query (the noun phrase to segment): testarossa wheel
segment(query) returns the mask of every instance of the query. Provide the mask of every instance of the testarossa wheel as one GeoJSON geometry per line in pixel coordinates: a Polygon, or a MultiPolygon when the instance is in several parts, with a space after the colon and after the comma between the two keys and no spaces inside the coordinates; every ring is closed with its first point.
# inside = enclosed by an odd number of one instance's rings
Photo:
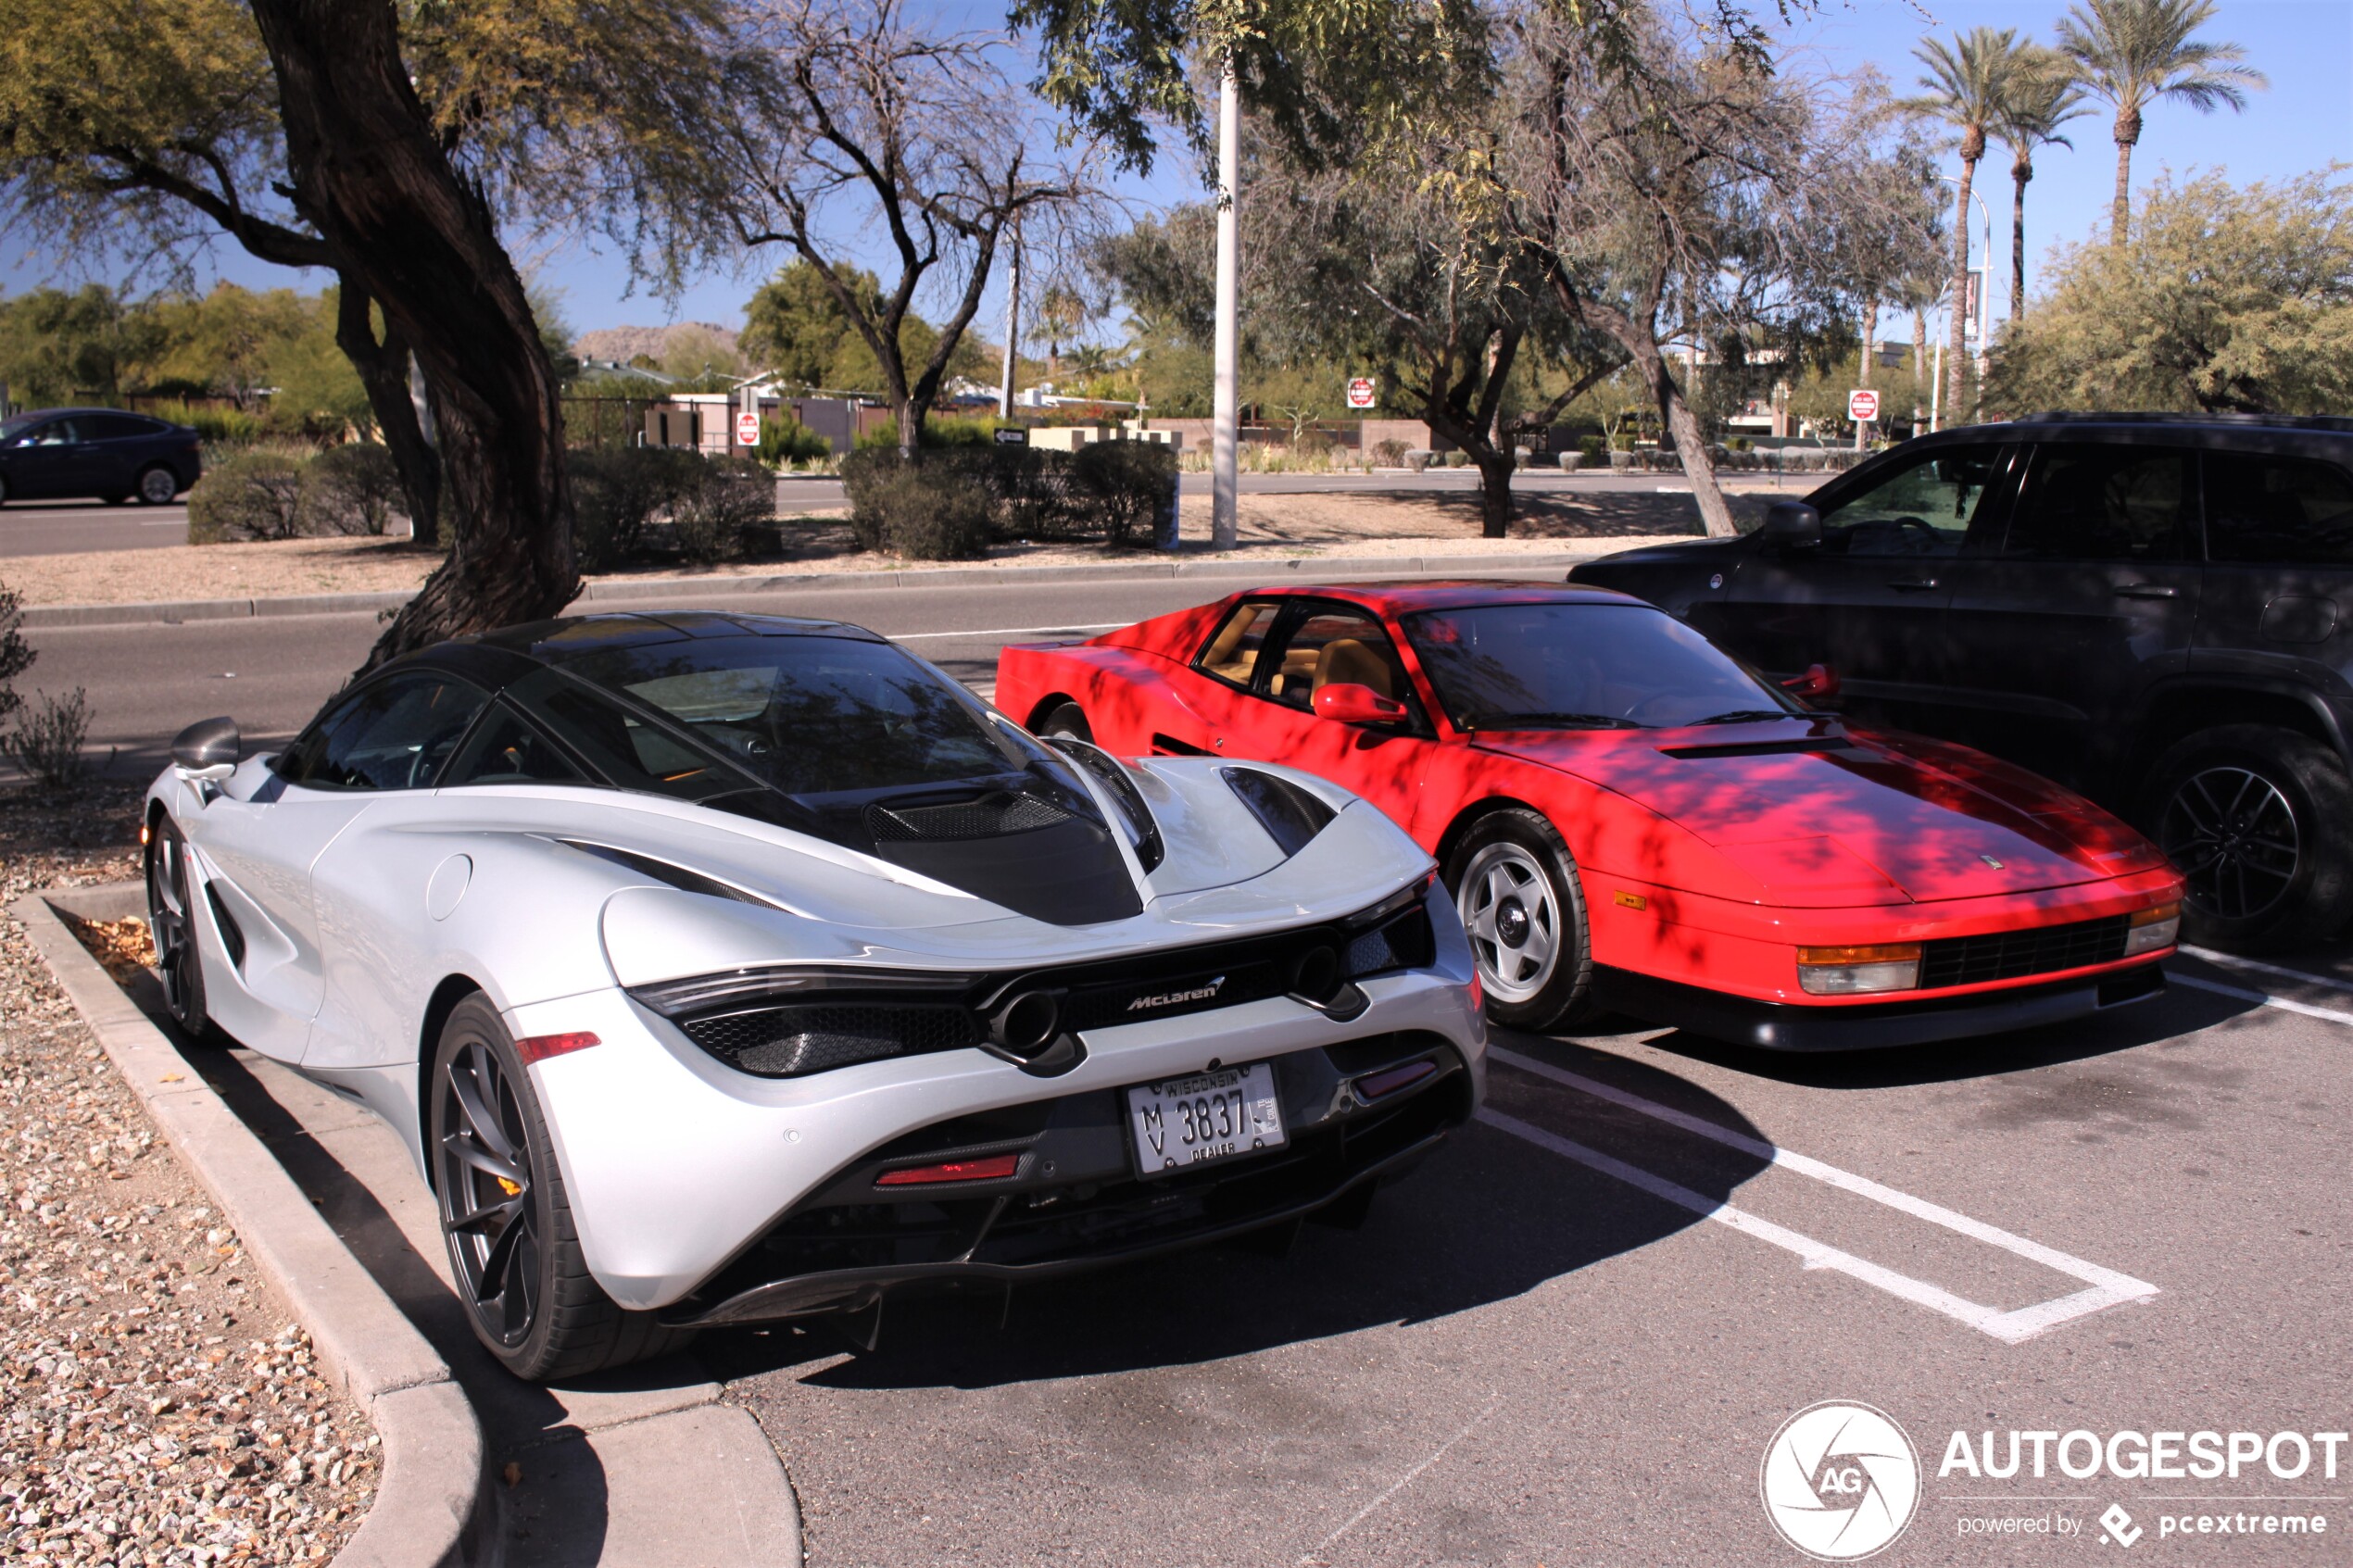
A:
{"type": "Polygon", "coordinates": [[[1493,812],[1476,822],[1450,856],[1446,876],[1469,936],[1491,1020],[1504,1026],[1541,1033],[1566,1023],[1582,1009],[1590,993],[1592,967],[1584,900],[1572,857],[1554,825],[1534,811],[1514,809],[1493,812]]]}

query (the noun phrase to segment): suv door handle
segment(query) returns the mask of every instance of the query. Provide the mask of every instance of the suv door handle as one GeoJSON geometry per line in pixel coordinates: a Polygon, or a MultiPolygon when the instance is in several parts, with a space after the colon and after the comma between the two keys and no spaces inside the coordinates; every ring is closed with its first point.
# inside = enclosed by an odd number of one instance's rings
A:
{"type": "Polygon", "coordinates": [[[1938,580],[1934,578],[1890,582],[1886,585],[1892,590],[1905,593],[1931,591],[1939,585],[1938,580]]]}
{"type": "Polygon", "coordinates": [[[2128,583],[2117,586],[2114,590],[2116,596],[2150,599],[2168,599],[2177,597],[2180,592],[2175,586],[2152,583],[2128,583]]]}

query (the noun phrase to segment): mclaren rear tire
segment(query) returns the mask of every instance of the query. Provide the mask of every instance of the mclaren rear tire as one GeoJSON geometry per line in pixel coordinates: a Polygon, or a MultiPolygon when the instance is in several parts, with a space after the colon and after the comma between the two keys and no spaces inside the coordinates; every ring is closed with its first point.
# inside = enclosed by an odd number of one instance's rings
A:
{"type": "Polygon", "coordinates": [[[535,1383],[573,1378],[683,1349],[694,1331],[663,1327],[653,1313],[623,1310],[590,1276],[541,1110],[525,1069],[497,1010],[478,992],[455,1007],[442,1031],[431,1077],[428,1126],[442,1224],[460,1297],[478,1340],[514,1375],[535,1383]]]}

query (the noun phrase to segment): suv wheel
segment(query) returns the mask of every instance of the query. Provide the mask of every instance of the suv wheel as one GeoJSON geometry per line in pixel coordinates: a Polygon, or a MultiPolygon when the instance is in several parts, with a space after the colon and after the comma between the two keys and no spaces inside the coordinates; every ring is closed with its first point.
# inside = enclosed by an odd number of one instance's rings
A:
{"type": "Polygon", "coordinates": [[[171,470],[161,464],[155,464],[143,470],[137,477],[136,487],[140,499],[145,504],[153,506],[168,505],[178,495],[180,489],[179,478],[171,470]]]}
{"type": "Polygon", "coordinates": [[[2347,843],[2347,822],[2353,821],[2353,782],[2334,752],[2302,734],[2266,726],[2236,724],[2202,732],[2175,746],[2157,762],[2148,817],[2154,836],[2187,881],[2183,935],[2187,941],[2244,953],[2326,939],[2345,922],[2353,895],[2353,847],[2347,843]]]}

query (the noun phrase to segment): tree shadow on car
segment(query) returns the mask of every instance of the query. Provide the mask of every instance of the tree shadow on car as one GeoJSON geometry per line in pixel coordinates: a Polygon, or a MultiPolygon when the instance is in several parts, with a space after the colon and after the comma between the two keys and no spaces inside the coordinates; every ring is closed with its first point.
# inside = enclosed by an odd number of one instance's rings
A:
{"type": "MultiPolygon", "coordinates": [[[[1989,1078],[2175,1043],[2207,1029],[2256,1027],[2262,1008],[2258,1002],[2175,984],[2161,996],[2085,1018],[1989,1035],[1917,1046],[1836,1052],[1780,1052],[1726,1043],[1680,1030],[1664,1030],[1642,1042],[1655,1049],[1766,1079],[1811,1087],[1837,1089],[1874,1089],[1989,1078]]],[[[1622,1016],[1599,1021],[1584,1039],[1604,1033],[1653,1027],[1622,1016]]]]}
{"type": "MultiPolygon", "coordinates": [[[[838,1360],[846,1342],[824,1332],[744,1331],[705,1336],[697,1352],[716,1375],[732,1381],[808,1365],[804,1382],[849,1388],[979,1387],[1211,1361],[1389,1325],[1422,1323],[1499,1304],[1698,1223],[1699,1213],[1649,1195],[1529,1138],[1527,1131],[1635,1165],[1718,1202],[1766,1166],[1756,1155],[1690,1139],[1662,1140],[1655,1122],[1541,1078],[1498,1071],[1490,1073],[1489,1118],[1458,1131],[1410,1174],[1382,1189],[1359,1230],[1314,1224],[1168,1255],[1000,1293],[885,1303],[875,1349],[838,1360]]],[[[1755,1139],[1762,1135],[1730,1106],[1694,1085],[1656,1068],[1563,1045],[1550,1047],[1554,1059],[1755,1139]]]]}

